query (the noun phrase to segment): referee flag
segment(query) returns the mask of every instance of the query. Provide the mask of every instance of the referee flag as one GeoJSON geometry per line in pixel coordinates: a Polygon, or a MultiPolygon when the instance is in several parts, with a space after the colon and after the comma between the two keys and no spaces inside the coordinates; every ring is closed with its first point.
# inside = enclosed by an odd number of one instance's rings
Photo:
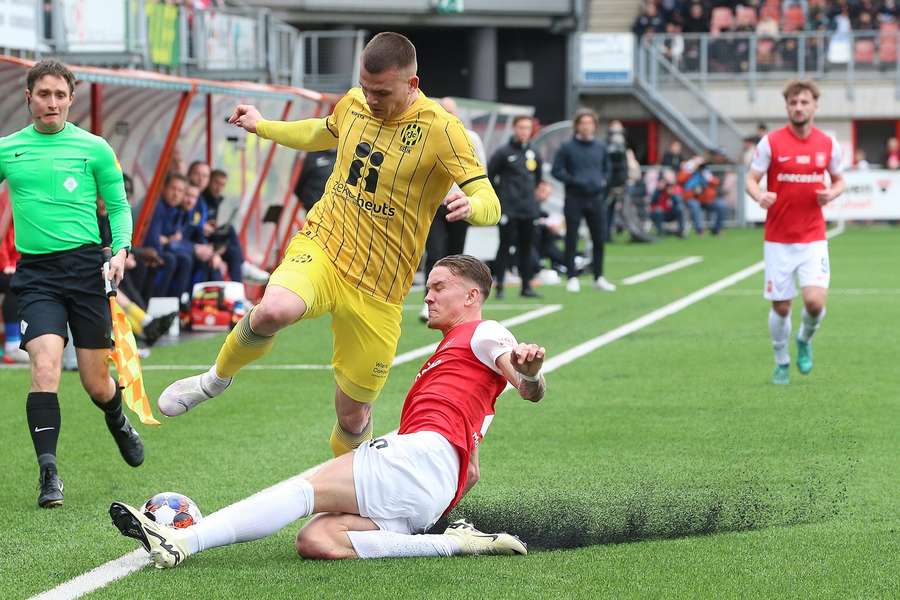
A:
{"type": "Polygon", "coordinates": [[[114,347],[111,351],[110,358],[115,365],[118,377],[118,384],[122,389],[122,398],[125,404],[138,415],[142,423],[148,425],[160,425],[159,421],[154,418],[150,406],[150,402],[143,385],[140,359],[135,339],[124,312],[116,301],[115,297],[111,297],[110,302],[114,347]]]}

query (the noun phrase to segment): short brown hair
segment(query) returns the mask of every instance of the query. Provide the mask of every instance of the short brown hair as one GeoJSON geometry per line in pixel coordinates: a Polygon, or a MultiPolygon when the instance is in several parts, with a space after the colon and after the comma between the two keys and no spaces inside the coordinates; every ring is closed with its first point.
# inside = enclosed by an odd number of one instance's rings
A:
{"type": "Polygon", "coordinates": [[[379,74],[394,68],[399,69],[405,69],[411,67],[415,70],[417,62],[415,47],[409,39],[401,34],[393,32],[383,32],[374,36],[365,47],[362,54],[362,63],[366,71],[373,74],[379,74]]]}
{"type": "Polygon", "coordinates": [[[521,121],[526,120],[533,124],[534,122],[533,117],[526,115],[520,115],[513,116],[512,125],[515,126],[521,121]]]}
{"type": "Polygon", "coordinates": [[[594,110],[589,108],[584,107],[578,109],[575,113],[572,120],[573,126],[577,126],[580,121],[584,118],[591,118],[596,126],[599,126],[599,118],[597,114],[594,110]]]}
{"type": "Polygon", "coordinates": [[[453,275],[467,279],[476,284],[482,294],[482,303],[488,298],[492,284],[492,280],[490,270],[484,262],[472,256],[460,254],[445,257],[437,261],[433,267],[446,267],[453,275]]]}
{"type": "Polygon", "coordinates": [[[76,79],[71,70],[62,63],[56,60],[48,59],[36,63],[28,72],[26,78],[27,91],[32,92],[37,81],[46,76],[54,76],[64,79],[68,84],[70,95],[74,93],[76,79]]]}
{"type": "Polygon", "coordinates": [[[820,91],[817,85],[814,81],[806,79],[807,80],[790,80],[783,90],[783,95],[786,100],[804,91],[809,91],[815,100],[818,100],[820,95],[820,91]]]}

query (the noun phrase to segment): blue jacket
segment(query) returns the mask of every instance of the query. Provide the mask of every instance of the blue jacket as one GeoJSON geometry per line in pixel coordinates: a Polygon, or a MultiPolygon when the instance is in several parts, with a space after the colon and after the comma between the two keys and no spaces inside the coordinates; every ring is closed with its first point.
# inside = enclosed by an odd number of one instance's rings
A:
{"type": "Polygon", "coordinates": [[[555,155],[552,170],[553,176],[565,185],[566,199],[594,200],[602,198],[605,193],[611,167],[605,143],[595,138],[589,141],[583,140],[574,137],[562,145],[555,155]]]}
{"type": "MultiPolygon", "coordinates": [[[[160,240],[160,235],[170,237],[178,231],[183,230],[186,224],[187,214],[180,206],[172,207],[167,204],[164,199],[160,198],[158,202],[145,236],[143,246],[153,248],[160,252],[164,249],[160,240]]],[[[166,248],[175,250],[177,248],[166,248]]]]}

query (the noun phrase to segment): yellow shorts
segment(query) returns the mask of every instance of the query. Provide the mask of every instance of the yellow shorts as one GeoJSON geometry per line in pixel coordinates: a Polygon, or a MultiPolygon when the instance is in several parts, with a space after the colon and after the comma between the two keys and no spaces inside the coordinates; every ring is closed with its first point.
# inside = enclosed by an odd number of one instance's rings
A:
{"type": "Polygon", "coordinates": [[[279,266],[272,274],[268,284],[286,288],[301,297],[307,305],[307,310],[301,319],[313,319],[328,313],[332,314],[333,346],[332,364],[337,385],[355,401],[371,402],[376,399],[385,383],[395,355],[400,333],[402,306],[388,303],[373,297],[349,284],[340,274],[331,260],[317,244],[299,232],[292,239],[279,266]]]}

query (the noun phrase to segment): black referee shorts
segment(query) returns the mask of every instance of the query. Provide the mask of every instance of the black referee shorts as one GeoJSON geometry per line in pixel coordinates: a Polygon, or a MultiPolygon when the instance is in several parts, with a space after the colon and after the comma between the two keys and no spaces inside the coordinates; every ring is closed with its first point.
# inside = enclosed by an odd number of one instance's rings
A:
{"type": "Polygon", "coordinates": [[[75,348],[102,349],[111,347],[111,317],[109,301],[105,293],[102,271],[103,257],[100,246],[84,246],[73,250],[37,255],[22,255],[11,283],[12,290],[18,295],[22,339],[20,347],[24,349],[29,341],[45,334],[56,334],[68,342],[67,323],[71,329],[75,348]]]}

